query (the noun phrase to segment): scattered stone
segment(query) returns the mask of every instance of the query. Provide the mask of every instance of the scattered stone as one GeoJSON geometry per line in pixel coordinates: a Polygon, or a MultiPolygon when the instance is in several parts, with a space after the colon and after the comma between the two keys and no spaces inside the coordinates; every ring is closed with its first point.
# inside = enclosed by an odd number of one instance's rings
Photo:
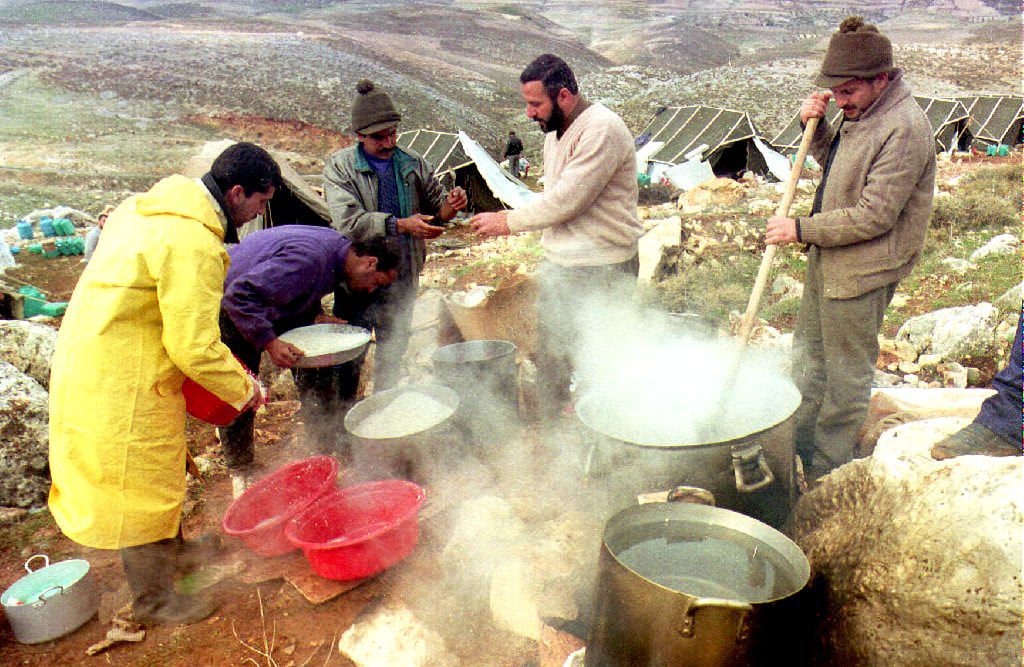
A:
{"type": "Polygon", "coordinates": [[[668,219],[660,221],[638,241],[640,266],[638,279],[641,284],[648,284],[656,281],[673,271],[675,264],[680,252],[681,242],[681,220],[677,215],[668,219]]]}
{"type": "Polygon", "coordinates": [[[918,351],[913,345],[905,341],[897,340],[896,339],[893,352],[901,361],[915,361],[918,357],[918,351]]]}
{"type": "Polygon", "coordinates": [[[0,320],[0,360],[5,361],[35,380],[45,388],[48,389],[51,363],[57,336],[57,329],[49,325],[23,320],[0,320]]]}
{"type": "Polygon", "coordinates": [[[1011,288],[998,297],[995,301],[994,304],[1002,310],[1013,311],[1018,313],[1024,298],[1024,280],[1022,282],[1011,288]]]}
{"type": "Polygon", "coordinates": [[[423,625],[409,609],[399,603],[375,606],[359,615],[355,623],[344,632],[338,643],[338,650],[359,667],[456,667],[459,663],[458,658],[449,651],[444,640],[438,633],[423,625]]]}
{"type": "Polygon", "coordinates": [[[909,296],[903,293],[896,292],[893,297],[890,303],[891,307],[898,310],[906,306],[909,301],[909,296]]]}
{"type": "Polygon", "coordinates": [[[729,206],[737,204],[744,198],[745,194],[743,186],[734,180],[727,178],[716,178],[702,183],[683,194],[680,198],[680,205],[685,206],[698,206],[702,208],[709,206],[729,206]]]}
{"type": "Polygon", "coordinates": [[[970,258],[973,263],[983,258],[993,255],[1012,255],[1020,252],[1020,241],[1014,234],[1002,234],[996,236],[983,246],[972,253],[970,258]]]}
{"type": "Polygon", "coordinates": [[[937,370],[939,371],[943,379],[943,386],[963,389],[968,386],[968,373],[966,368],[960,364],[955,362],[948,362],[937,366],[937,370]]]}
{"type": "Polygon", "coordinates": [[[18,522],[24,518],[29,514],[29,510],[22,508],[4,507],[0,507],[0,527],[4,527],[18,522]]]}
{"type": "Polygon", "coordinates": [[[779,300],[790,298],[801,299],[803,294],[804,286],[802,282],[790,276],[784,274],[779,276],[772,282],[772,294],[777,295],[781,295],[779,300]]]}
{"type": "Polygon", "coordinates": [[[901,342],[908,344],[915,354],[936,354],[947,360],[956,360],[971,356],[985,356],[991,353],[995,342],[993,333],[998,319],[998,309],[990,303],[983,302],[976,305],[948,308],[908,319],[900,328],[896,337],[898,347],[901,342]]]}
{"type": "Polygon", "coordinates": [[[1024,457],[966,456],[939,462],[931,459],[929,449],[938,439],[964,426],[969,420],[949,418],[908,423],[883,433],[872,457],[856,460],[832,472],[797,502],[791,535],[807,555],[812,567],[810,599],[825,598],[821,609],[826,612],[815,631],[835,664],[960,664],[1020,666],[1020,583],[1021,525],[1024,515],[1018,483],[1024,473],[1024,457]]]}
{"type": "Polygon", "coordinates": [[[921,367],[918,363],[910,361],[903,361],[899,362],[897,367],[899,371],[905,374],[912,373],[916,373],[920,371],[921,367]]]}
{"type": "Polygon", "coordinates": [[[963,274],[967,272],[978,268],[976,264],[964,259],[951,257],[942,259],[941,264],[949,268],[954,272],[959,274],[963,274]]]}
{"type": "Polygon", "coordinates": [[[913,373],[909,373],[903,376],[903,381],[911,385],[916,384],[919,380],[919,376],[913,373]]]}
{"type": "Polygon", "coordinates": [[[942,356],[937,354],[924,354],[919,357],[917,361],[918,365],[922,368],[934,366],[938,364],[942,361],[942,356]]]}
{"type": "Polygon", "coordinates": [[[874,376],[872,387],[882,388],[895,387],[901,385],[903,381],[902,377],[898,375],[884,371],[876,370],[874,376]]]}
{"type": "Polygon", "coordinates": [[[50,484],[48,473],[48,393],[38,382],[7,362],[0,361],[0,435],[0,495],[0,506],[22,508],[45,507],[50,484]]]}

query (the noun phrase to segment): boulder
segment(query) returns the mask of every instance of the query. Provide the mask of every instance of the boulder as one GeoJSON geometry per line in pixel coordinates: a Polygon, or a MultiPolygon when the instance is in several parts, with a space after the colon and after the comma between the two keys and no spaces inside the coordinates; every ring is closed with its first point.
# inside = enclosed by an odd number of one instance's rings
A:
{"type": "Polygon", "coordinates": [[[1010,255],[1018,253],[1020,249],[1020,241],[1014,234],[1002,234],[994,237],[983,246],[972,253],[970,259],[973,263],[981,259],[989,256],[1010,255]]]}
{"type": "Polygon", "coordinates": [[[1021,637],[1021,540],[1024,505],[1019,492],[1024,457],[966,456],[939,462],[932,460],[928,452],[934,442],[968,423],[967,419],[941,418],[900,425],[883,434],[872,457],[856,460],[830,473],[797,503],[790,534],[806,553],[813,569],[808,599],[820,600],[818,627],[812,631],[821,644],[817,664],[907,665],[1020,665],[1021,637]]]}
{"type": "Polygon", "coordinates": [[[57,337],[57,329],[49,325],[22,320],[0,320],[0,359],[12,365],[35,380],[45,388],[48,388],[51,362],[57,337]]]}
{"type": "Polygon", "coordinates": [[[1018,312],[1021,307],[1024,296],[1024,280],[1022,282],[1006,291],[995,300],[995,305],[1001,309],[1007,311],[1018,312]]]}
{"type": "Polygon", "coordinates": [[[0,360],[0,506],[26,508],[45,507],[49,487],[48,466],[48,393],[38,382],[10,364],[0,360]]]}
{"type": "Polygon", "coordinates": [[[897,345],[901,342],[907,343],[919,354],[938,354],[945,360],[955,361],[970,356],[982,356],[992,353],[995,343],[994,330],[998,321],[998,309],[990,303],[983,302],[976,305],[948,308],[908,319],[900,328],[896,337],[897,345]]]}
{"type": "Polygon", "coordinates": [[[450,652],[442,636],[419,621],[411,610],[400,603],[391,603],[377,606],[362,613],[357,619],[342,635],[338,642],[338,651],[359,667],[392,667],[398,665],[405,667],[456,667],[459,663],[457,657],[450,652]]]}
{"type": "Polygon", "coordinates": [[[773,282],[771,288],[773,295],[781,295],[779,300],[790,298],[801,299],[803,294],[804,286],[802,282],[788,275],[782,274],[777,277],[773,282]]]}
{"type": "Polygon", "coordinates": [[[942,260],[941,264],[947,267],[955,273],[960,274],[964,274],[972,270],[977,269],[977,265],[965,259],[952,257],[947,257],[942,260]]]}
{"type": "Polygon", "coordinates": [[[646,284],[656,281],[667,273],[675,263],[680,251],[682,235],[681,230],[681,218],[676,215],[668,219],[660,221],[639,240],[639,283],[646,284]]]}
{"type": "Polygon", "coordinates": [[[680,198],[680,204],[687,206],[728,206],[737,204],[744,199],[745,193],[743,186],[736,181],[728,178],[717,178],[709,181],[702,183],[683,194],[680,198]]]}

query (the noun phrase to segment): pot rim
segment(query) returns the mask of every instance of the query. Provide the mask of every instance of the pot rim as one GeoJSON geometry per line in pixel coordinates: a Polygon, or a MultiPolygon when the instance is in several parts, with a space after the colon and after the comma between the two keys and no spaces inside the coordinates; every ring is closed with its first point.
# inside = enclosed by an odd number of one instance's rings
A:
{"type": "Polygon", "coordinates": [[[51,564],[48,557],[43,554],[35,554],[25,561],[25,568],[30,571],[15,581],[0,594],[0,604],[6,609],[15,609],[25,607],[39,607],[58,596],[52,595],[43,598],[44,594],[56,588],[60,589],[59,595],[66,593],[74,586],[84,580],[91,573],[91,565],[86,559],[80,558],[67,559],[51,564]],[[55,570],[67,569],[71,566],[78,566],[84,563],[84,570],[70,581],[52,585],[37,593],[33,591],[25,600],[18,599],[20,604],[11,604],[12,594],[18,592],[19,585],[28,585],[35,579],[54,574],[55,570]],[[46,558],[46,565],[31,571],[27,565],[34,559],[40,557],[46,558]]]}

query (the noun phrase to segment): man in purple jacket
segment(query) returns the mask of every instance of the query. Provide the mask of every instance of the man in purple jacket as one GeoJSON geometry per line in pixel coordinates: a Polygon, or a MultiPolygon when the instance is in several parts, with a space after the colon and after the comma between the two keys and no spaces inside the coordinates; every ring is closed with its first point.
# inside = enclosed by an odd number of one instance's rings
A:
{"type": "MultiPolygon", "coordinates": [[[[277,366],[292,369],[299,390],[303,420],[316,438],[327,437],[341,429],[333,410],[339,407],[332,398],[343,394],[320,386],[293,366],[304,356],[300,349],[278,338],[279,334],[297,327],[318,323],[345,323],[340,319],[324,313],[320,300],[329,293],[349,294],[370,293],[395,281],[401,251],[394,241],[382,237],[355,243],[331,228],[299,225],[286,225],[252,233],[228,251],[232,262],[226,278],[220,318],[222,340],[251,371],[258,372],[262,352],[266,352],[277,366]]],[[[251,476],[254,456],[253,437],[254,414],[250,411],[219,431],[236,494],[245,488],[251,476]]]]}

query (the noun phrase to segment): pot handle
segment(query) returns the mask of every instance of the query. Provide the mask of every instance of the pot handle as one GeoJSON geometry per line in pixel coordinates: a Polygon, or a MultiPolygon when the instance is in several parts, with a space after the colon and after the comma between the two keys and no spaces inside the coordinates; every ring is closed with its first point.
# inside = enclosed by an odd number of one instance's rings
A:
{"type": "Polygon", "coordinates": [[[733,445],[731,451],[736,487],[738,491],[743,493],[750,492],[760,489],[774,482],[774,476],[767,463],[762,447],[757,442],[745,445],[733,445]],[[748,481],[748,477],[753,477],[755,481],[748,481]]]}
{"type": "Polygon", "coordinates": [[[64,593],[64,587],[60,585],[55,585],[46,589],[40,593],[37,600],[32,606],[40,606],[52,597],[53,595],[47,597],[47,594],[56,591],[55,595],[64,593]]]}
{"type": "Polygon", "coordinates": [[[37,558],[42,558],[44,562],[43,568],[48,567],[50,563],[47,555],[43,554],[35,554],[25,561],[24,567],[30,575],[34,571],[30,564],[37,558]]]}
{"type": "Polygon", "coordinates": [[[744,641],[749,635],[748,626],[746,622],[747,614],[753,611],[753,606],[749,603],[737,600],[720,598],[700,597],[691,598],[683,610],[683,616],[681,624],[677,631],[682,637],[691,638],[695,635],[695,613],[699,608],[714,607],[725,608],[739,613],[736,636],[736,642],[744,641]]]}

